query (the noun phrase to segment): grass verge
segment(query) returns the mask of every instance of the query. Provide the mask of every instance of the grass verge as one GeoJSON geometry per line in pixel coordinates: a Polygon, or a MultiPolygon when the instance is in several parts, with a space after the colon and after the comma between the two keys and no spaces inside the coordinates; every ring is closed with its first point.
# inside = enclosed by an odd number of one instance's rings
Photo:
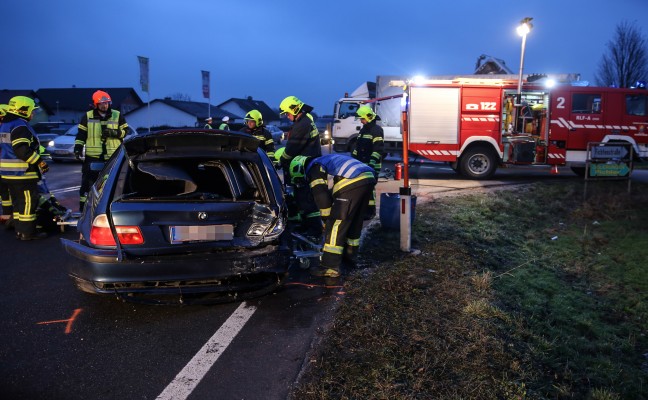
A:
{"type": "Polygon", "coordinates": [[[347,294],[326,337],[290,397],[296,399],[639,399],[648,397],[648,192],[646,185],[633,185],[633,195],[626,194],[626,183],[607,181],[589,185],[587,200],[583,199],[583,183],[537,184],[520,189],[445,198],[417,206],[412,244],[421,254],[409,256],[399,251],[399,234],[375,228],[365,238],[362,251],[368,268],[355,272],[346,285],[347,294]]]}

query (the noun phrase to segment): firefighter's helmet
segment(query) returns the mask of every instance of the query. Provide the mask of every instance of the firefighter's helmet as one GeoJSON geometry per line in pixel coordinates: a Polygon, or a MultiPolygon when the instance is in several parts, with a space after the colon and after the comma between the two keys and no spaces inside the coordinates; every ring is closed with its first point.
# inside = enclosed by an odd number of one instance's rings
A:
{"type": "Polygon", "coordinates": [[[282,147],[277,150],[276,150],[274,154],[274,159],[275,157],[276,162],[280,162],[281,160],[281,158],[285,151],[285,147],[282,147]]]}
{"type": "Polygon", "coordinates": [[[97,90],[93,95],[92,97],[95,107],[99,105],[101,103],[107,103],[110,105],[112,102],[111,98],[108,93],[104,92],[106,91],[97,90]]]}
{"type": "Polygon", "coordinates": [[[6,115],[6,113],[8,106],[7,104],[0,104],[0,117],[2,117],[6,115]]]}
{"type": "Polygon", "coordinates": [[[294,183],[298,180],[304,178],[306,165],[310,158],[306,156],[297,156],[291,160],[289,170],[291,179],[294,183]]]}
{"type": "Polygon", "coordinates": [[[251,120],[255,122],[257,127],[259,127],[263,125],[263,121],[262,114],[257,110],[256,109],[249,111],[245,116],[245,118],[244,118],[246,122],[251,120]]]}
{"type": "Polygon", "coordinates": [[[371,122],[375,119],[376,115],[372,109],[368,106],[364,105],[364,106],[359,107],[356,113],[358,117],[359,118],[367,120],[367,122],[371,122]]]}
{"type": "Polygon", "coordinates": [[[287,96],[280,104],[281,115],[286,114],[296,115],[300,112],[302,107],[305,104],[295,96],[287,96]]]}
{"type": "Polygon", "coordinates": [[[24,96],[16,96],[11,98],[7,108],[6,113],[10,113],[26,119],[30,118],[32,114],[33,110],[38,108],[32,98],[24,96]]]}

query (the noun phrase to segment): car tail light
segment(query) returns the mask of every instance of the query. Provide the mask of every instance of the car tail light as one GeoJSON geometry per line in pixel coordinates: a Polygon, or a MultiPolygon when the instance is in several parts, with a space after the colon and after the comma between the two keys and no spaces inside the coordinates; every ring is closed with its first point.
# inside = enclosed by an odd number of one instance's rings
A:
{"type": "MultiPolygon", "coordinates": [[[[105,246],[115,246],[116,244],[109,225],[107,217],[104,213],[94,218],[90,233],[90,243],[94,245],[105,246]]],[[[122,244],[136,245],[145,243],[139,226],[122,226],[116,225],[115,227],[119,241],[122,244]]]]}

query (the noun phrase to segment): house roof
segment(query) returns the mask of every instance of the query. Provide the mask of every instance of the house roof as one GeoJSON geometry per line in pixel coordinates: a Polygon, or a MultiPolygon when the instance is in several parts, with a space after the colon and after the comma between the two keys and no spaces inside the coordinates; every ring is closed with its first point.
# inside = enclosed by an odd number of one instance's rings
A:
{"type": "Polygon", "coordinates": [[[219,108],[228,103],[233,103],[237,104],[240,108],[244,110],[246,114],[250,111],[256,109],[262,114],[264,122],[275,121],[279,121],[280,119],[279,115],[267,105],[264,101],[256,100],[251,97],[247,97],[246,99],[236,98],[232,98],[218,105],[219,108]]]}
{"type": "Polygon", "coordinates": [[[482,54],[478,58],[474,74],[513,74],[513,71],[510,70],[503,60],[490,56],[482,54]]]}
{"type": "Polygon", "coordinates": [[[31,98],[35,100],[35,101],[39,107],[44,108],[49,112],[50,110],[46,104],[40,104],[41,102],[37,93],[30,89],[22,90],[14,90],[4,89],[0,91],[0,104],[8,104],[11,98],[18,96],[26,96],[31,98]]]}
{"type": "Polygon", "coordinates": [[[133,88],[104,88],[100,89],[96,88],[55,88],[53,89],[38,89],[36,93],[42,103],[46,104],[51,109],[57,109],[57,101],[59,109],[86,111],[93,107],[92,100],[92,94],[98,90],[104,90],[111,96],[113,109],[120,109],[123,102],[128,99],[133,99],[138,107],[144,104],[139,96],[133,88]]]}
{"type": "MultiPolygon", "coordinates": [[[[211,110],[208,110],[208,103],[188,101],[174,100],[168,98],[164,99],[155,99],[150,103],[155,103],[157,102],[162,103],[196,117],[200,120],[205,120],[209,114],[215,119],[220,119],[225,116],[229,116],[231,118],[240,118],[237,116],[227,111],[221,109],[211,104],[211,110]]],[[[133,110],[132,112],[137,110],[133,110]]]]}

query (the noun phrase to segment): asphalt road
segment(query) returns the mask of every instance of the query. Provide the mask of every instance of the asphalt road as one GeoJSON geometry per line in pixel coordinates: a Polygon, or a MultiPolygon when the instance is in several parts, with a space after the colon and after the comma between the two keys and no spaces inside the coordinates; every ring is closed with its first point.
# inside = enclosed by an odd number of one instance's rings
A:
{"type": "MultiPolygon", "coordinates": [[[[340,286],[327,286],[318,278],[311,278],[305,270],[294,267],[286,284],[274,293],[251,301],[209,306],[153,306],[125,303],[113,298],[86,294],[77,290],[65,273],[65,265],[69,258],[59,243],[59,237],[74,238],[78,235],[72,230],[39,241],[21,242],[14,239],[13,233],[0,229],[0,253],[3,261],[0,270],[0,288],[3,294],[0,314],[3,324],[0,334],[0,397],[5,398],[92,399],[170,398],[213,399],[285,399],[336,306],[345,293],[340,286]]],[[[413,162],[410,170],[412,190],[424,201],[433,196],[486,186],[523,183],[544,179],[557,181],[579,179],[567,169],[553,176],[545,169],[519,170],[499,170],[494,180],[484,182],[464,180],[443,164],[413,162]]],[[[52,165],[48,178],[49,187],[67,207],[78,208],[78,183],[80,179],[80,164],[57,164],[52,165]]],[[[397,192],[403,181],[380,179],[377,192],[397,192]]],[[[393,169],[394,159],[387,159],[385,168],[393,169]]]]}

